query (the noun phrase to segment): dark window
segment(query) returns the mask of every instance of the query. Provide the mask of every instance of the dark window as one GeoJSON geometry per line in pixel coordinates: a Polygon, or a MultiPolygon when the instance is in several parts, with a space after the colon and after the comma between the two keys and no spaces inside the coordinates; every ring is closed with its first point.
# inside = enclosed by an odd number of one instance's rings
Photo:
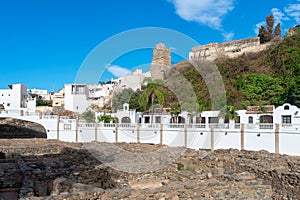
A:
{"type": "Polygon", "coordinates": [[[282,124],[291,124],[291,115],[285,115],[283,116],[282,117],[282,124]]]}
{"type": "Polygon", "coordinates": [[[208,119],[210,124],[213,123],[218,123],[218,117],[209,117],[208,119]]]}
{"type": "Polygon", "coordinates": [[[253,124],[253,117],[251,115],[248,119],[248,123],[251,124],[253,124]]]}
{"type": "Polygon", "coordinates": [[[145,118],[145,123],[150,123],[150,117],[148,116],[146,117],[145,118]]]}
{"type": "Polygon", "coordinates": [[[161,117],[160,116],[156,116],[155,119],[155,123],[161,123],[161,117]]]}
{"type": "Polygon", "coordinates": [[[289,106],[287,104],[285,107],[284,105],[284,110],[289,110],[289,106]]]}
{"type": "Polygon", "coordinates": [[[124,117],[121,119],[121,123],[131,123],[131,121],[129,117],[124,117]]]}

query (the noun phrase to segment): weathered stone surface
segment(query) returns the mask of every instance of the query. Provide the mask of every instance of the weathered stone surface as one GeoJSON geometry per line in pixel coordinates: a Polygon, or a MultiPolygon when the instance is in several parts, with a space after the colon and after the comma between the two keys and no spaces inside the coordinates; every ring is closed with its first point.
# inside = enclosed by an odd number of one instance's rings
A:
{"type": "Polygon", "coordinates": [[[16,119],[6,118],[0,118],[0,138],[47,138],[47,134],[45,129],[42,125],[32,122],[25,121],[16,119]]]}
{"type": "Polygon", "coordinates": [[[253,38],[249,38],[227,42],[221,43],[222,44],[214,43],[210,43],[205,45],[199,46],[193,48],[189,55],[190,59],[203,59],[210,60],[210,61],[222,56],[227,56],[232,58],[245,54],[253,52],[258,52],[263,50],[267,48],[266,47],[270,45],[271,43],[260,44],[260,40],[258,36],[253,38]]]}
{"type": "MultiPolygon", "coordinates": [[[[83,144],[66,143],[53,140],[34,139],[36,140],[0,140],[0,150],[6,153],[7,158],[0,163],[0,197],[17,193],[21,199],[117,199],[171,199],[175,200],[182,199],[300,199],[300,158],[282,155],[271,154],[265,151],[240,151],[235,149],[208,151],[204,152],[187,149],[179,158],[174,160],[170,165],[165,165],[161,168],[152,171],[133,173],[118,171],[105,165],[93,157],[91,153],[85,149],[83,144]]],[[[158,145],[120,143],[115,145],[124,150],[137,153],[154,152],[167,147],[158,145]]],[[[136,169],[143,167],[136,163],[136,169]]]]}
{"type": "Polygon", "coordinates": [[[152,62],[150,66],[150,71],[152,79],[159,79],[164,80],[167,72],[170,69],[171,65],[171,53],[170,49],[166,48],[166,46],[162,43],[158,44],[157,44],[153,51],[153,55],[152,62]]]}

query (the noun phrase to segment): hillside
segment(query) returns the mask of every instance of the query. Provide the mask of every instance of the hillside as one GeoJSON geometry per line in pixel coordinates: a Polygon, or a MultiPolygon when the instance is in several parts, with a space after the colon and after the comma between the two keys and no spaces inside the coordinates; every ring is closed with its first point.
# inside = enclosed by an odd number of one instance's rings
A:
{"type": "MultiPolygon", "coordinates": [[[[235,106],[236,109],[243,109],[250,105],[263,105],[272,104],[276,106],[281,105],[286,102],[296,105],[300,108],[300,29],[298,28],[294,35],[285,38],[281,41],[275,42],[262,52],[244,54],[241,56],[236,58],[220,57],[214,61],[222,77],[226,90],[227,104],[235,106]]],[[[173,68],[181,74],[192,84],[200,105],[200,108],[205,109],[210,109],[210,99],[208,90],[203,79],[199,73],[190,63],[183,61],[173,68]]]]}

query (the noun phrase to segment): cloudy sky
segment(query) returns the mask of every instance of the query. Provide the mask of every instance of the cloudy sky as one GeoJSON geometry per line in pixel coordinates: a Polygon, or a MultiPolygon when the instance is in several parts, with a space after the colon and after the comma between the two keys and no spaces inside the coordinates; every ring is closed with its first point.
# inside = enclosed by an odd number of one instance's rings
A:
{"type": "MultiPolygon", "coordinates": [[[[137,28],[150,27],[156,27],[165,28],[179,32],[193,39],[202,45],[212,42],[221,42],[257,36],[258,27],[265,24],[265,17],[273,12],[275,23],[280,23],[284,34],[288,28],[300,23],[300,0],[275,0],[267,1],[255,0],[249,1],[239,0],[104,0],[25,0],[0,1],[0,64],[1,70],[0,89],[6,88],[9,83],[22,83],[31,88],[39,88],[51,90],[57,90],[63,87],[64,83],[73,83],[80,67],[92,50],[102,42],[119,33],[137,28]]],[[[109,80],[110,76],[115,77],[127,73],[140,66],[147,66],[151,61],[151,49],[140,51],[135,50],[126,54],[122,54],[111,63],[107,63],[103,66],[94,66],[108,69],[106,75],[98,79],[109,80]]],[[[148,39],[149,35],[141,35],[144,40],[148,39]]],[[[174,57],[173,63],[181,60],[174,57]]],[[[121,49],[121,44],[113,47],[121,49]]],[[[170,48],[176,48],[169,44],[165,44],[170,48]]],[[[134,40],[129,42],[134,43],[134,40]]]]}

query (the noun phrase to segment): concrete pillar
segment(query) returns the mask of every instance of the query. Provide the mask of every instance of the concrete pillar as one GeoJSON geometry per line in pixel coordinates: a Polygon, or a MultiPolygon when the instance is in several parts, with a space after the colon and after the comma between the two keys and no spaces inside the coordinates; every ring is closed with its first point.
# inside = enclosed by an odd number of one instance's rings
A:
{"type": "Polygon", "coordinates": [[[241,150],[244,150],[245,148],[244,143],[245,145],[244,141],[245,143],[244,139],[245,135],[244,130],[244,123],[241,123],[241,128],[240,126],[241,132],[241,150]]]}
{"type": "Polygon", "coordinates": [[[275,124],[275,153],[278,154],[279,154],[279,143],[280,145],[279,140],[279,124],[275,124]]]}
{"type": "Polygon", "coordinates": [[[188,138],[187,132],[188,124],[185,124],[184,129],[184,146],[187,147],[187,136],[188,138]]]}
{"type": "Polygon", "coordinates": [[[77,144],[78,142],[78,119],[76,119],[76,120],[75,124],[76,122],[75,127],[76,141],[77,144]]]}
{"type": "Polygon", "coordinates": [[[140,143],[140,125],[138,122],[137,127],[137,143],[140,143]]]}
{"type": "Polygon", "coordinates": [[[57,119],[57,140],[59,140],[60,136],[60,117],[58,114],[57,119]]]}
{"type": "Polygon", "coordinates": [[[163,142],[163,124],[160,124],[160,143],[162,146],[163,142]]]}
{"type": "Polygon", "coordinates": [[[115,126],[115,142],[118,143],[118,123],[116,123],[115,126]]]}
{"type": "Polygon", "coordinates": [[[97,141],[97,128],[98,124],[96,122],[95,124],[95,141],[97,141]]]}
{"type": "Polygon", "coordinates": [[[211,135],[211,150],[213,153],[214,149],[214,124],[211,124],[211,131],[210,129],[211,135]]]}

